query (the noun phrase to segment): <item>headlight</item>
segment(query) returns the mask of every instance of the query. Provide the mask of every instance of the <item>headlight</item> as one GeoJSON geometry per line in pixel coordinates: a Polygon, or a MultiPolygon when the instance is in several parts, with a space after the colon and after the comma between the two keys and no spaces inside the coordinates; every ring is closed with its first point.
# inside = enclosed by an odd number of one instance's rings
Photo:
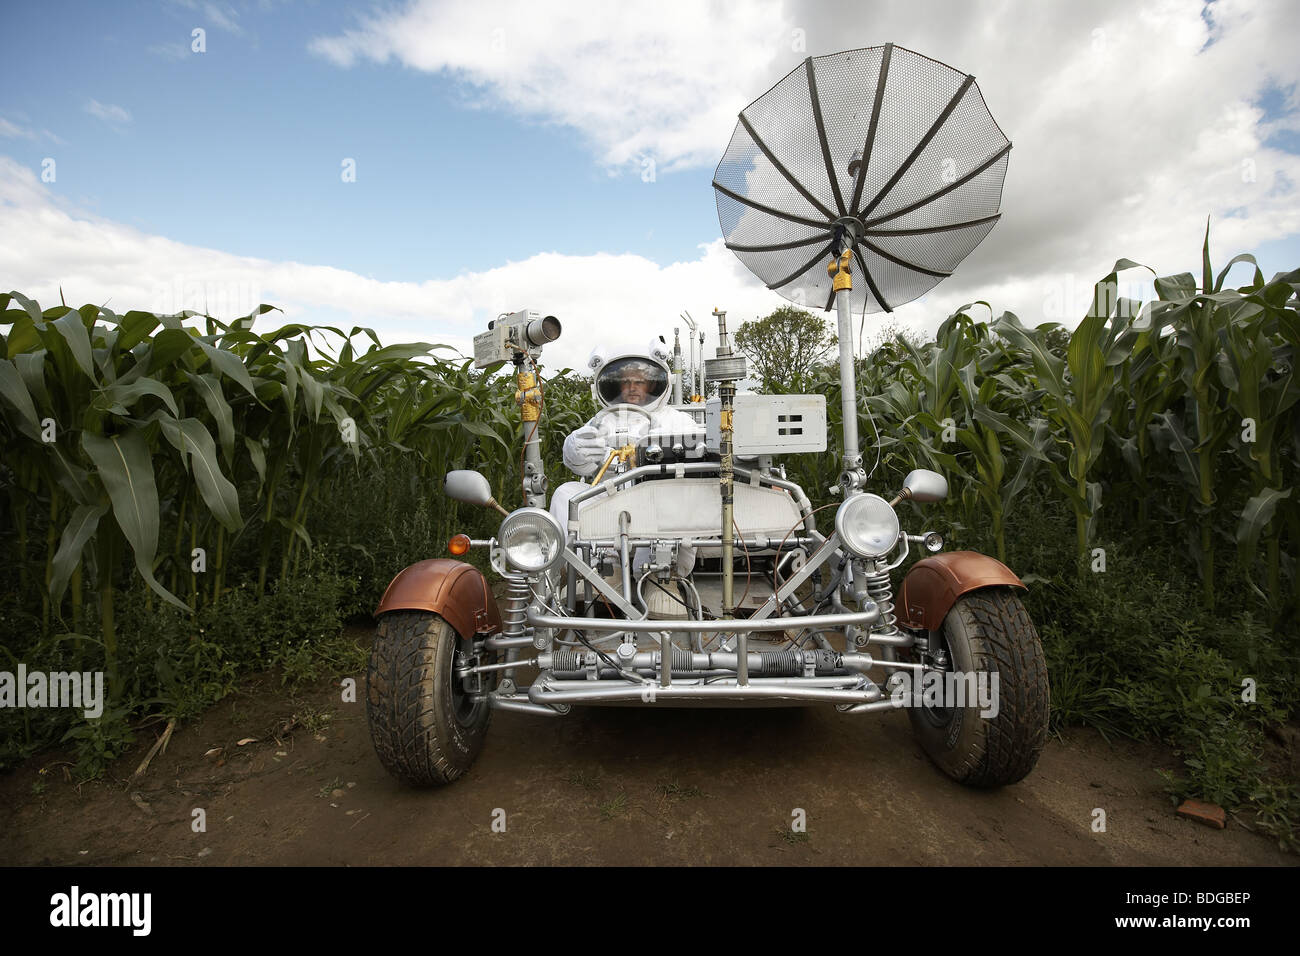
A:
{"type": "Polygon", "coordinates": [[[560,560],[563,543],[563,533],[559,524],[548,511],[538,508],[521,508],[511,513],[504,519],[500,528],[500,545],[510,565],[526,572],[540,572],[548,570],[560,560]]]}
{"type": "Polygon", "coordinates": [[[886,500],[877,495],[865,493],[848,498],[838,509],[835,522],[838,535],[845,546],[855,555],[866,558],[878,558],[890,552],[897,542],[900,531],[899,520],[894,510],[886,500]]]}

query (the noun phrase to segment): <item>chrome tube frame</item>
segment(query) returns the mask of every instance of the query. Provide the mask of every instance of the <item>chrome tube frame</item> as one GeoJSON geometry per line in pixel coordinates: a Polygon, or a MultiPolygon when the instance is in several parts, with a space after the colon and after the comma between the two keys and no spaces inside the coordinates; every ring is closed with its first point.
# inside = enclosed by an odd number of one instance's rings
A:
{"type": "MultiPolygon", "coordinates": [[[[847,690],[860,690],[865,688],[860,676],[853,676],[810,678],[773,677],[750,677],[750,686],[762,685],[847,690]]],[[[542,682],[549,691],[589,690],[596,686],[632,686],[640,689],[643,685],[635,685],[628,682],[608,679],[597,682],[588,680],[547,677],[542,682]]],[[[718,675],[698,678],[693,673],[689,677],[679,679],[677,687],[700,686],[715,686],[730,687],[741,686],[734,679],[734,674],[719,679],[718,675]],[[706,685],[703,680],[711,681],[706,685]]],[[[656,691],[661,688],[655,686],[656,691]]]]}
{"type": "MultiPolygon", "coordinates": [[[[804,548],[821,545],[826,539],[822,536],[802,535],[783,539],[764,535],[748,539],[735,537],[736,544],[744,544],[744,549],[753,554],[781,549],[785,556],[804,548]]],[[[721,541],[717,538],[678,537],[674,535],[670,538],[679,545],[699,547],[718,547],[721,541]]],[[[609,548],[618,547],[619,538],[597,538],[595,539],[583,539],[583,543],[592,547],[609,548]]],[[[653,547],[655,543],[664,539],[629,537],[629,545],[634,549],[638,547],[653,547]]]]}
{"type": "Polygon", "coordinates": [[[590,630],[607,632],[622,631],[637,633],[656,633],[661,632],[686,633],[697,631],[720,633],[745,633],[773,631],[802,630],[809,628],[836,628],[850,625],[869,626],[879,617],[876,608],[843,614],[829,614],[782,618],[742,618],[699,621],[695,620],[677,620],[584,618],[558,617],[539,613],[531,605],[528,611],[528,621],[532,626],[542,628],[590,630]]]}
{"type": "MultiPolygon", "coordinates": [[[[715,619],[650,619],[630,564],[634,549],[653,546],[657,539],[631,535],[631,514],[618,514],[618,532],[610,539],[590,540],[578,538],[578,509],[584,503],[648,477],[717,475],[720,465],[709,461],[635,467],[579,492],[570,499],[565,543],[557,572],[567,582],[570,601],[584,582],[591,612],[593,596],[603,598],[617,617],[576,616],[576,604],[567,603],[560,614],[534,596],[524,615],[524,636],[498,635],[483,640],[487,650],[508,649],[515,655],[537,635],[577,632],[598,645],[619,636],[628,641],[644,634],[652,640],[612,669],[565,641],[581,655],[581,667],[565,662],[560,669],[540,636],[530,658],[475,668],[489,673],[536,665],[540,675],[529,688],[485,695],[497,709],[553,716],[567,712],[570,704],[634,704],[661,701],[742,706],[749,703],[801,705],[830,702],[843,712],[858,713],[900,707],[866,672],[889,662],[895,648],[913,645],[913,634],[872,635],[868,643],[879,645],[882,660],[848,646],[829,665],[806,656],[800,666],[772,661],[788,651],[749,650],[750,634],[767,649],[779,644],[785,632],[817,633],[823,654],[834,649],[821,636],[822,631],[867,632],[881,619],[881,608],[859,595],[856,610],[836,601],[836,613],[787,615],[786,604],[821,567],[848,555],[836,533],[826,537],[817,530],[809,500],[798,485],[759,468],[735,468],[736,479],[787,491],[796,502],[803,524],[783,539],[759,533],[744,541],[746,549],[784,555],[802,549],[808,556],[751,617],[715,619]],[[608,581],[592,566],[596,548],[620,559],[620,580],[608,581]],[[734,649],[704,653],[706,635],[735,635],[734,649]],[[685,635],[697,649],[683,651],[672,643],[675,634],[685,635]]],[[[674,540],[698,547],[719,546],[719,538],[693,535],[674,540]]],[[[701,614],[698,593],[694,615],[701,614]]]]}
{"type": "MultiPolygon", "coordinates": [[[[715,676],[719,673],[731,673],[737,671],[739,652],[708,652],[704,653],[690,653],[690,661],[678,662],[683,679],[692,679],[702,676],[715,676]]],[[[837,655],[837,663],[845,668],[864,673],[880,664],[868,654],[846,653],[837,655]]],[[[639,651],[628,661],[622,662],[624,667],[636,671],[644,669],[653,670],[658,667],[662,659],[662,651],[639,651]]],[[[535,666],[545,672],[553,672],[556,662],[553,654],[543,653],[536,658],[517,663],[513,666],[535,666]]],[[[856,677],[848,675],[808,678],[786,675],[780,679],[854,681],[856,677]]],[[[480,665],[457,672],[457,677],[479,672],[503,669],[505,665],[480,665]]],[[[749,666],[756,672],[762,671],[762,652],[749,652],[749,666]]]]}
{"type": "Polygon", "coordinates": [[[533,703],[521,694],[508,695],[488,694],[486,699],[490,707],[494,709],[521,712],[541,716],[559,717],[565,715],[568,711],[568,706],[558,706],[554,707],[533,703]]]}
{"type": "MultiPolygon", "coordinates": [[[[562,551],[562,557],[584,580],[631,619],[635,620],[643,618],[643,612],[636,608],[574,553],[571,547],[566,546],[562,551]]],[[[586,621],[589,619],[581,618],[580,620],[586,621]]]]}
{"type": "Polygon", "coordinates": [[[889,709],[904,706],[905,699],[896,700],[886,696],[876,684],[867,681],[866,686],[852,689],[803,686],[790,683],[771,683],[754,679],[746,685],[721,681],[698,685],[679,683],[666,688],[650,683],[639,685],[624,683],[569,689],[552,689],[552,682],[542,679],[528,687],[528,699],[535,704],[611,703],[622,702],[652,704],[658,701],[736,701],[759,700],[807,703],[823,702],[846,706],[856,713],[865,705],[880,704],[876,709],[889,709]]]}
{"type": "Polygon", "coordinates": [[[487,637],[484,641],[484,646],[490,650],[504,650],[517,647],[532,646],[534,640],[530,637],[501,637],[496,635],[487,637]]]}
{"type": "MultiPolygon", "coordinates": [[[[568,509],[569,531],[576,531],[579,507],[584,502],[603,494],[610,494],[621,486],[642,477],[671,474],[675,476],[717,473],[720,466],[713,462],[682,462],[673,464],[642,465],[604,480],[598,484],[577,493],[569,500],[568,509]]],[[[760,471],[757,475],[758,482],[787,491],[794,499],[804,518],[805,532],[820,538],[811,515],[811,504],[800,486],[794,483],[760,471]]],[[[735,478],[751,481],[754,469],[736,465],[734,472],[735,478]]]]}
{"type": "Polygon", "coordinates": [[[843,444],[843,467],[846,483],[852,486],[845,491],[855,491],[861,486],[848,477],[860,469],[860,451],[858,441],[852,317],[849,290],[837,289],[834,296],[837,315],[837,325],[839,352],[839,372],[841,392],[841,409],[843,444]]]}
{"type": "Polygon", "coordinates": [[[627,511],[621,511],[618,517],[620,533],[619,538],[619,544],[621,563],[621,573],[624,598],[631,603],[633,596],[631,589],[631,551],[628,530],[630,525],[631,517],[627,511]]]}

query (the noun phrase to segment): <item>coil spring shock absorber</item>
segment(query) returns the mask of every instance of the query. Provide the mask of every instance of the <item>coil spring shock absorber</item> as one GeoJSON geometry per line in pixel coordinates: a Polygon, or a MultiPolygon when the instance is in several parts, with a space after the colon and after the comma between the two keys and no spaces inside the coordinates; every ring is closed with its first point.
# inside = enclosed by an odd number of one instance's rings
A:
{"type": "Polygon", "coordinates": [[[878,605],[880,617],[871,628],[871,633],[886,636],[895,636],[899,634],[889,570],[869,570],[863,576],[865,585],[869,598],[878,605]]]}
{"type": "Polygon", "coordinates": [[[502,618],[502,637],[521,637],[525,635],[525,629],[527,609],[531,599],[531,593],[525,574],[506,574],[507,590],[502,618]]]}
{"type": "MultiPolygon", "coordinates": [[[[892,637],[901,634],[898,627],[889,570],[878,570],[874,569],[863,575],[868,596],[878,605],[879,618],[869,633],[892,637]]],[[[897,674],[897,670],[887,670],[890,676],[882,683],[882,687],[891,688],[896,686],[893,682],[897,674]]],[[[885,661],[896,660],[894,648],[887,646],[882,653],[885,661]]]]}

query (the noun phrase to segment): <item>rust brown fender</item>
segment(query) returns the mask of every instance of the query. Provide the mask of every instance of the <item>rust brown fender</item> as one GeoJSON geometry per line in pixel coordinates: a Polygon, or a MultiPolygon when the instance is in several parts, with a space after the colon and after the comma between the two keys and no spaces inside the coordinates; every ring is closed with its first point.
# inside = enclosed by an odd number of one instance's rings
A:
{"type": "Polygon", "coordinates": [[[407,567],[392,580],[375,611],[375,617],[392,610],[426,610],[434,612],[444,617],[463,638],[478,633],[493,633],[501,629],[500,612],[483,575],[473,565],[448,559],[429,559],[407,567]]]}
{"type": "Polygon", "coordinates": [[[961,595],[978,589],[995,586],[1026,587],[1012,571],[996,559],[976,552],[958,551],[930,556],[918,561],[905,576],[897,604],[898,623],[910,628],[937,631],[954,603],[961,595]]]}

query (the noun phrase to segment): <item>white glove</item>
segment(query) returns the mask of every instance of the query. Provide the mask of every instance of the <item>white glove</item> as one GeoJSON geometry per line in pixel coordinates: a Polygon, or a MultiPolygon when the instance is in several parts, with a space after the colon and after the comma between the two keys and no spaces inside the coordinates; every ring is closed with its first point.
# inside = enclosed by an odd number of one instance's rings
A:
{"type": "Polygon", "coordinates": [[[576,430],[567,437],[564,444],[564,463],[575,473],[585,476],[593,474],[605,460],[609,453],[608,445],[597,429],[588,425],[576,430]]]}

